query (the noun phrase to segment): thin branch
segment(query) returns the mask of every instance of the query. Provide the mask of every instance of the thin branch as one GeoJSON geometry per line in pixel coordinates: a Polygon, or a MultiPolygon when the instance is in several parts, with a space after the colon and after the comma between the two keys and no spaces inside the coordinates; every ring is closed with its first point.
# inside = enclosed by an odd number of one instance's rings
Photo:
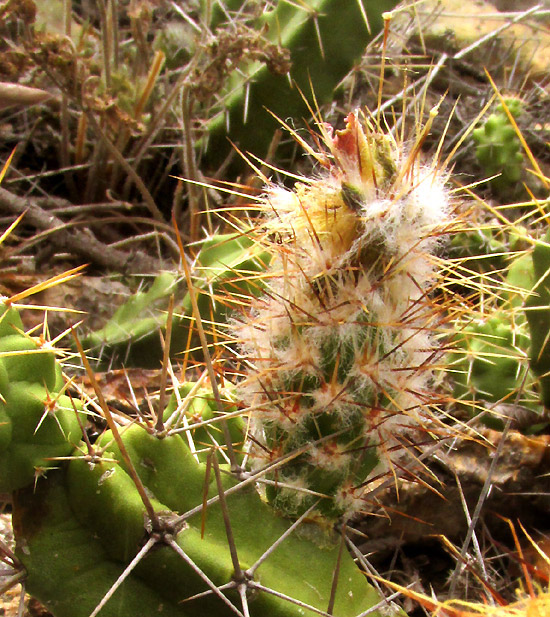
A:
{"type": "Polygon", "coordinates": [[[99,125],[92,113],[87,113],[88,121],[91,127],[96,133],[104,145],[114,158],[132,179],[140,193],[153,218],[160,222],[164,222],[164,216],[158,208],[152,196],[144,182],[117,147],[111,141],[99,125]]]}
{"type": "Polygon", "coordinates": [[[467,552],[484,504],[490,492],[494,476],[494,472],[500,459],[509,430],[511,423],[511,418],[509,418],[502,431],[502,435],[491,462],[484,485],[483,486],[478,501],[474,510],[470,524],[460,552],[460,557],[450,579],[450,586],[449,593],[451,598],[455,594],[457,586],[459,582],[459,574],[466,557],[467,552]]]}
{"type": "Polygon", "coordinates": [[[34,199],[30,197],[22,198],[0,187],[0,210],[18,216],[25,213],[25,221],[40,230],[50,232],[49,240],[58,250],[70,252],[94,264],[121,272],[132,273],[138,273],[158,272],[163,266],[155,259],[137,252],[132,255],[112,248],[97,240],[91,233],[72,228],[66,230],[64,221],[39,206],[34,199]]]}

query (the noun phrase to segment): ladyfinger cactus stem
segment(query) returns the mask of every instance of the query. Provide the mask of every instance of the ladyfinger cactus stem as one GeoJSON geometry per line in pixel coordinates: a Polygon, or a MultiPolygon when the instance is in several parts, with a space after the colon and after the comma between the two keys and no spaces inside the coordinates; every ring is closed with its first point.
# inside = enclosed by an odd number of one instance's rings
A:
{"type": "Polygon", "coordinates": [[[255,447],[250,455],[258,469],[287,457],[288,462],[267,475],[267,498],[287,515],[299,515],[321,496],[318,511],[327,518],[348,517],[362,508],[366,483],[400,463],[405,435],[423,423],[434,398],[430,388],[438,355],[432,335],[441,313],[429,296],[437,278],[433,251],[450,224],[449,202],[442,175],[436,164],[424,165],[418,161],[418,143],[410,151],[378,131],[360,113],[350,113],[345,129],[333,133],[330,127],[321,126],[329,152],[315,155],[327,169],[322,178],[298,182],[292,190],[270,185],[265,196],[264,236],[257,241],[274,253],[266,293],[252,301],[249,314],[233,327],[248,367],[245,381],[238,387],[238,395],[251,408],[255,447]]]}
{"type": "Polygon", "coordinates": [[[526,314],[529,325],[531,337],[530,362],[531,368],[539,379],[542,402],[546,408],[550,408],[550,230],[543,239],[536,242],[532,255],[534,279],[534,286],[526,301],[526,314]]]}
{"type": "Polygon", "coordinates": [[[69,455],[82,436],[77,415],[83,411],[79,400],[74,400],[65,394],[60,366],[56,359],[53,348],[39,338],[25,334],[18,311],[4,298],[0,304],[0,493],[11,492],[33,483],[37,477],[58,464],[58,458],[69,455]]]}
{"type": "MultiPolygon", "coordinates": [[[[18,544],[18,556],[28,572],[27,589],[59,617],[87,617],[98,614],[106,617],[215,615],[221,617],[246,614],[252,617],[297,617],[324,613],[328,606],[335,617],[355,617],[381,601],[347,552],[339,550],[340,539],[304,522],[298,533],[262,500],[250,481],[243,486],[224,469],[219,478],[208,463],[198,461],[184,433],[156,434],[148,427],[135,424],[126,428],[117,444],[108,430],[94,446],[95,455],[86,457],[77,451],[69,464],[49,475],[37,488],[17,492],[14,501],[14,521],[18,544]],[[148,496],[148,509],[129,469],[133,466],[148,496]],[[339,572],[338,586],[333,587],[335,569],[339,572]],[[230,522],[231,540],[227,528],[227,516],[230,522]]],[[[202,389],[196,396],[193,413],[205,408],[207,417],[216,410],[211,407],[212,393],[202,389]]],[[[188,394],[195,386],[187,384],[181,391],[188,394]]],[[[216,440],[201,444],[212,449],[216,440]]],[[[172,416],[174,409],[168,409],[165,417],[172,416]]]]}
{"type": "MultiPolygon", "coordinates": [[[[487,177],[498,176],[491,180],[491,185],[499,194],[503,194],[517,187],[522,175],[524,164],[520,141],[502,105],[498,105],[494,113],[490,115],[482,127],[475,129],[472,134],[477,145],[476,156],[487,177]]],[[[506,99],[505,103],[513,117],[519,117],[522,111],[522,102],[518,99],[506,99]]]]}

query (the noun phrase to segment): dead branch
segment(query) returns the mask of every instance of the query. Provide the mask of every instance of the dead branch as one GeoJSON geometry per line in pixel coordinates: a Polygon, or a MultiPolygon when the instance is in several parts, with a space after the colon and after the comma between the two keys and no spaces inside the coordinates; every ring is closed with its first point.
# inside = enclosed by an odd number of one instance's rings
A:
{"type": "Polygon", "coordinates": [[[142,252],[127,253],[100,242],[90,231],[68,228],[62,220],[40,207],[34,199],[30,197],[21,198],[0,187],[0,211],[17,216],[25,212],[25,221],[41,231],[49,232],[49,240],[58,250],[74,254],[89,262],[101,267],[126,273],[145,273],[158,272],[166,266],[162,262],[142,252]]]}

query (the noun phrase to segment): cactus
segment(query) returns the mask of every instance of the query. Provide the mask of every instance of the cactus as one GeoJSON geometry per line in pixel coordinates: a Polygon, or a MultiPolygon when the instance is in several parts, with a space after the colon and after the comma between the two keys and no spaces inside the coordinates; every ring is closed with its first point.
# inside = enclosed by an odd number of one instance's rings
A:
{"type": "MultiPolygon", "coordinates": [[[[291,69],[288,74],[274,75],[265,64],[254,63],[248,71],[244,79],[236,70],[226,89],[228,94],[224,99],[225,113],[220,113],[209,125],[208,155],[213,161],[227,155],[229,147],[227,136],[244,151],[250,151],[259,157],[265,157],[278,124],[266,109],[282,119],[291,117],[297,120],[311,115],[300,93],[310,94],[313,85],[316,102],[320,105],[331,101],[337,86],[360,58],[369,40],[381,30],[383,12],[392,10],[397,3],[393,0],[379,0],[375,2],[350,2],[346,0],[312,0],[305,5],[282,1],[274,3],[274,8],[263,13],[253,24],[253,30],[265,32],[270,42],[281,45],[290,52],[291,69]],[[338,32],[333,26],[338,22],[338,32]]],[[[237,10],[243,3],[229,3],[228,9],[237,10]]]]}
{"type": "MultiPolygon", "coordinates": [[[[436,338],[446,316],[434,291],[438,282],[436,247],[453,226],[452,210],[440,165],[419,162],[417,142],[409,149],[380,132],[374,121],[357,112],[349,114],[342,131],[319,125],[327,151],[311,151],[324,171],[314,179],[305,178],[291,189],[269,184],[261,200],[266,212],[247,237],[212,238],[197,261],[205,277],[194,276],[200,311],[206,322],[227,318],[226,306],[233,308],[232,317],[220,329],[229,332],[237,355],[228,366],[243,378],[221,391],[206,379],[177,386],[168,404],[148,416],[117,427],[104,408],[110,427],[94,444],[75,444],[75,434],[60,431],[67,454],[41,452],[42,458],[68,457],[34,484],[34,477],[20,481],[13,500],[18,557],[28,572],[27,587],[59,617],[148,614],[186,615],[190,613],[292,616],[315,611],[357,617],[380,601],[346,551],[342,551],[346,522],[364,509],[370,485],[400,468],[412,470],[408,448],[425,439],[439,399],[434,392],[436,369],[444,352],[436,338]],[[245,413],[250,439],[243,436],[245,413]]],[[[49,384],[56,393],[62,391],[57,360],[33,367],[34,384],[24,386],[27,396],[49,384]]],[[[0,339],[22,361],[27,346],[14,347],[10,339],[23,333],[16,313],[9,309],[0,323],[0,339]]],[[[4,356],[0,384],[8,393],[29,378],[29,370],[4,356]]],[[[42,418],[6,398],[6,408],[32,439],[42,418]]],[[[485,345],[495,336],[508,345],[507,333],[494,320],[476,340],[485,345]]],[[[165,298],[174,279],[164,278],[147,297],[165,298]]],[[[132,324],[147,302],[143,295],[126,308],[132,324]]],[[[194,319],[190,293],[186,320],[194,319]]],[[[8,471],[18,460],[5,456],[8,471]]]]}
{"type": "Polygon", "coordinates": [[[541,391],[541,399],[546,409],[550,407],[550,283],[549,279],[550,269],[550,231],[548,231],[544,239],[536,241],[532,256],[534,285],[525,303],[527,320],[529,325],[531,342],[530,357],[530,366],[539,379],[541,391]]]}
{"type": "MultiPolygon", "coordinates": [[[[106,325],[100,330],[89,334],[82,342],[91,355],[99,355],[100,365],[152,368],[160,367],[163,355],[159,331],[165,333],[169,296],[181,293],[182,285],[174,273],[165,272],[157,276],[149,289],[134,295],[118,309],[106,325]]],[[[211,324],[224,322],[231,309],[240,302],[239,295],[244,296],[257,293],[260,285],[257,274],[265,268],[269,256],[256,250],[249,239],[239,234],[216,235],[204,242],[197,257],[193,285],[199,291],[198,302],[203,321],[211,324]]],[[[194,321],[190,297],[188,292],[176,306],[171,325],[171,353],[175,357],[198,345],[197,337],[193,330],[194,321]]]]}
{"type": "Polygon", "coordinates": [[[0,383],[3,399],[0,447],[1,491],[13,491],[13,515],[18,558],[27,571],[26,588],[58,617],[156,615],[159,611],[171,617],[195,614],[237,615],[291,617],[328,610],[336,616],[353,617],[381,601],[347,552],[342,553],[339,534],[299,520],[299,526],[284,519],[264,502],[255,488],[255,478],[241,480],[226,468],[221,422],[226,422],[235,450],[240,449],[238,460],[242,461],[244,428],[232,394],[220,389],[217,395],[200,383],[184,383],[173,395],[160,421],[136,423],[104,432],[94,444],[78,442],[86,418],[77,411],[83,406],[62,394],[60,366],[51,347],[42,352],[38,343],[23,333],[17,310],[4,302],[0,330],[0,383]],[[36,470],[52,465],[57,467],[35,477],[36,470]],[[335,570],[340,574],[335,587],[335,570]]]}
{"type": "Polygon", "coordinates": [[[6,299],[1,299],[0,308],[0,492],[11,492],[33,483],[39,476],[58,464],[57,458],[68,456],[80,439],[81,433],[78,416],[83,417],[82,403],[66,395],[60,368],[53,349],[41,339],[25,334],[18,312],[6,299]]]}
{"type": "MultiPolygon", "coordinates": [[[[347,553],[340,554],[338,536],[303,523],[301,534],[291,534],[291,525],[264,503],[249,481],[242,484],[230,475],[215,481],[216,474],[207,472],[208,464],[197,460],[179,426],[157,432],[136,423],[126,429],[118,442],[111,431],[105,432],[86,457],[77,449],[69,463],[40,480],[36,487],[17,491],[14,500],[14,523],[19,547],[17,554],[28,573],[25,587],[59,617],[87,617],[100,611],[101,615],[153,615],[160,611],[170,616],[239,614],[239,604],[249,605],[251,616],[298,617],[306,610],[324,610],[332,604],[334,615],[353,617],[380,600],[347,553]],[[229,512],[233,543],[228,544],[224,510],[229,512]],[[147,494],[146,504],[130,469],[135,470],[147,494]],[[336,594],[332,599],[334,572],[337,562],[340,576],[336,594]],[[238,557],[238,567],[231,554],[233,545],[238,557]],[[277,549],[261,558],[274,545],[277,549]],[[240,599],[239,588],[247,599],[240,599]]],[[[212,412],[213,394],[187,383],[180,394],[196,389],[188,415],[206,407],[212,412]]],[[[164,419],[173,417],[174,408],[169,406],[164,419]]]]}
{"type": "MultiPolygon", "coordinates": [[[[28,570],[27,588],[59,617],[88,617],[106,594],[128,564],[150,539],[155,547],[139,563],[101,610],[100,615],[153,615],[158,613],[182,616],[193,614],[234,615],[228,604],[239,605],[235,567],[232,561],[219,501],[207,508],[205,521],[201,513],[206,469],[194,459],[181,436],[175,435],[160,439],[147,433],[142,427],[133,426],[124,433],[124,442],[149,494],[162,529],[150,521],[136,488],[122,464],[110,462],[121,455],[115,447],[105,451],[103,458],[93,462],[75,457],[64,474],[61,470],[33,494],[29,491],[18,493],[15,502],[15,523],[21,547],[20,558],[28,570]],[[200,568],[212,583],[224,590],[227,604],[214,594],[199,597],[210,589],[195,568],[200,568]],[[198,512],[189,518],[179,516],[193,509],[198,512]],[[196,600],[182,601],[199,594],[196,600]],[[92,576],[91,586],[83,587],[92,576]],[[44,568],[46,559],[53,563],[44,568]],[[177,552],[185,552],[185,560],[177,552]]],[[[250,599],[250,614],[287,617],[304,614],[304,607],[262,590],[268,588],[321,610],[328,606],[334,567],[338,558],[338,543],[313,529],[317,541],[291,534],[250,576],[244,571],[252,567],[267,549],[289,529],[290,524],[276,515],[250,486],[225,498],[240,565],[247,577],[243,582],[250,599]],[[263,589],[255,589],[253,584],[259,582],[263,589]]],[[[354,616],[378,602],[378,598],[348,555],[344,555],[334,614],[354,616]]],[[[216,497],[217,491],[213,478],[208,498],[216,497]]],[[[224,482],[225,490],[236,485],[229,477],[224,482]]]]}
{"type": "MultiPolygon", "coordinates": [[[[518,188],[522,175],[524,164],[520,141],[502,105],[497,106],[495,113],[491,114],[482,127],[475,129],[472,134],[473,138],[477,145],[476,150],[476,156],[487,177],[498,176],[491,180],[491,185],[498,194],[505,195],[518,188]]],[[[522,112],[523,103],[518,99],[505,99],[505,104],[514,118],[519,117],[522,112]]]]}
{"type": "MultiPolygon", "coordinates": [[[[503,309],[492,313],[486,318],[475,319],[462,326],[458,334],[454,338],[455,350],[449,357],[450,371],[454,378],[454,398],[474,416],[487,411],[481,402],[518,404],[536,409],[539,407],[538,395],[532,390],[536,379],[529,369],[528,354],[530,339],[521,322],[515,323],[508,311],[503,309]]],[[[503,418],[496,412],[483,414],[482,422],[491,428],[501,430],[504,425],[503,418]]]]}
{"type": "Polygon", "coordinates": [[[368,119],[350,113],[345,130],[333,132],[324,128],[330,156],[316,155],[328,168],[323,178],[297,183],[293,191],[271,185],[265,198],[266,217],[263,223],[267,235],[257,241],[273,253],[266,293],[251,302],[250,312],[233,327],[248,366],[245,381],[237,387],[237,394],[252,410],[252,429],[257,447],[250,453],[257,469],[289,456],[290,461],[267,476],[266,498],[287,515],[298,516],[320,497],[317,513],[329,519],[350,517],[364,506],[363,496],[368,480],[388,470],[402,457],[400,437],[415,429],[430,412],[433,395],[430,391],[437,354],[431,333],[437,327],[440,311],[428,294],[436,278],[432,253],[438,242],[436,236],[450,224],[449,204],[443,178],[433,167],[425,167],[389,137],[376,132],[368,119]]]}

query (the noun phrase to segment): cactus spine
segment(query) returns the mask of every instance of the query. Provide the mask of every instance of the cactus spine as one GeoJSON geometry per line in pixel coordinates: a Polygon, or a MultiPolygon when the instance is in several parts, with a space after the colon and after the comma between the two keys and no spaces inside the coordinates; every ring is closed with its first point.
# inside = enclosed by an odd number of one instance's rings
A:
{"type": "Polygon", "coordinates": [[[335,616],[354,617],[381,600],[347,552],[342,553],[339,538],[302,521],[292,524],[267,505],[256,491],[252,480],[241,483],[227,468],[220,422],[225,421],[234,447],[242,451],[243,425],[231,394],[219,389],[222,411],[211,389],[198,383],[184,383],[176,390],[160,418],[147,418],[118,429],[104,407],[112,426],[94,442],[79,442],[85,422],[80,403],[63,394],[61,369],[52,346],[25,334],[17,310],[7,301],[0,306],[0,491],[13,492],[13,514],[17,558],[26,571],[26,590],[46,605],[58,617],[162,615],[181,617],[192,614],[225,616],[234,615],[293,617],[324,612],[328,605],[335,616]],[[341,576],[337,587],[333,585],[335,568],[341,576]],[[300,523],[301,533],[294,533],[300,523]]]}
{"type": "MultiPolygon", "coordinates": [[[[265,109],[282,118],[299,118],[310,115],[301,93],[309,94],[313,85],[316,102],[321,105],[333,100],[335,89],[364,52],[367,44],[383,27],[383,12],[392,10],[398,2],[394,0],[378,0],[374,2],[339,0],[311,0],[307,3],[275,2],[272,10],[267,10],[251,24],[254,30],[262,31],[272,44],[282,45],[290,54],[290,70],[282,75],[281,67],[254,64],[246,71],[244,81],[240,71],[234,71],[228,85],[224,102],[225,112],[218,115],[209,124],[208,156],[215,161],[227,155],[228,145],[226,134],[244,151],[250,151],[262,158],[266,155],[278,123],[265,109]],[[337,33],[333,26],[337,21],[340,29],[337,33]]],[[[243,2],[229,2],[227,8],[236,12],[242,8],[243,2]]],[[[210,27],[217,27],[215,19],[210,27]]]]}
{"type": "Polygon", "coordinates": [[[436,354],[432,332],[437,327],[439,312],[428,295],[436,279],[433,253],[438,235],[450,224],[449,203],[442,176],[435,166],[420,165],[415,147],[410,151],[375,130],[368,119],[352,112],[344,130],[334,132],[321,126],[328,152],[316,156],[327,169],[322,178],[300,182],[291,190],[271,185],[265,196],[266,216],[264,223],[265,234],[257,241],[273,252],[267,293],[252,301],[249,314],[233,327],[249,369],[237,395],[251,407],[255,446],[250,454],[257,468],[288,458],[286,464],[267,475],[266,497],[288,515],[299,515],[321,496],[318,512],[330,518],[348,517],[362,508],[365,483],[389,469],[402,457],[402,436],[422,423],[434,398],[430,391],[436,354]]]}
{"type": "Polygon", "coordinates": [[[43,473],[59,464],[56,458],[68,456],[82,436],[77,414],[84,418],[81,402],[66,395],[60,365],[56,360],[54,348],[40,338],[26,334],[17,309],[12,306],[4,297],[0,302],[0,493],[14,491],[33,483],[43,473]]]}

